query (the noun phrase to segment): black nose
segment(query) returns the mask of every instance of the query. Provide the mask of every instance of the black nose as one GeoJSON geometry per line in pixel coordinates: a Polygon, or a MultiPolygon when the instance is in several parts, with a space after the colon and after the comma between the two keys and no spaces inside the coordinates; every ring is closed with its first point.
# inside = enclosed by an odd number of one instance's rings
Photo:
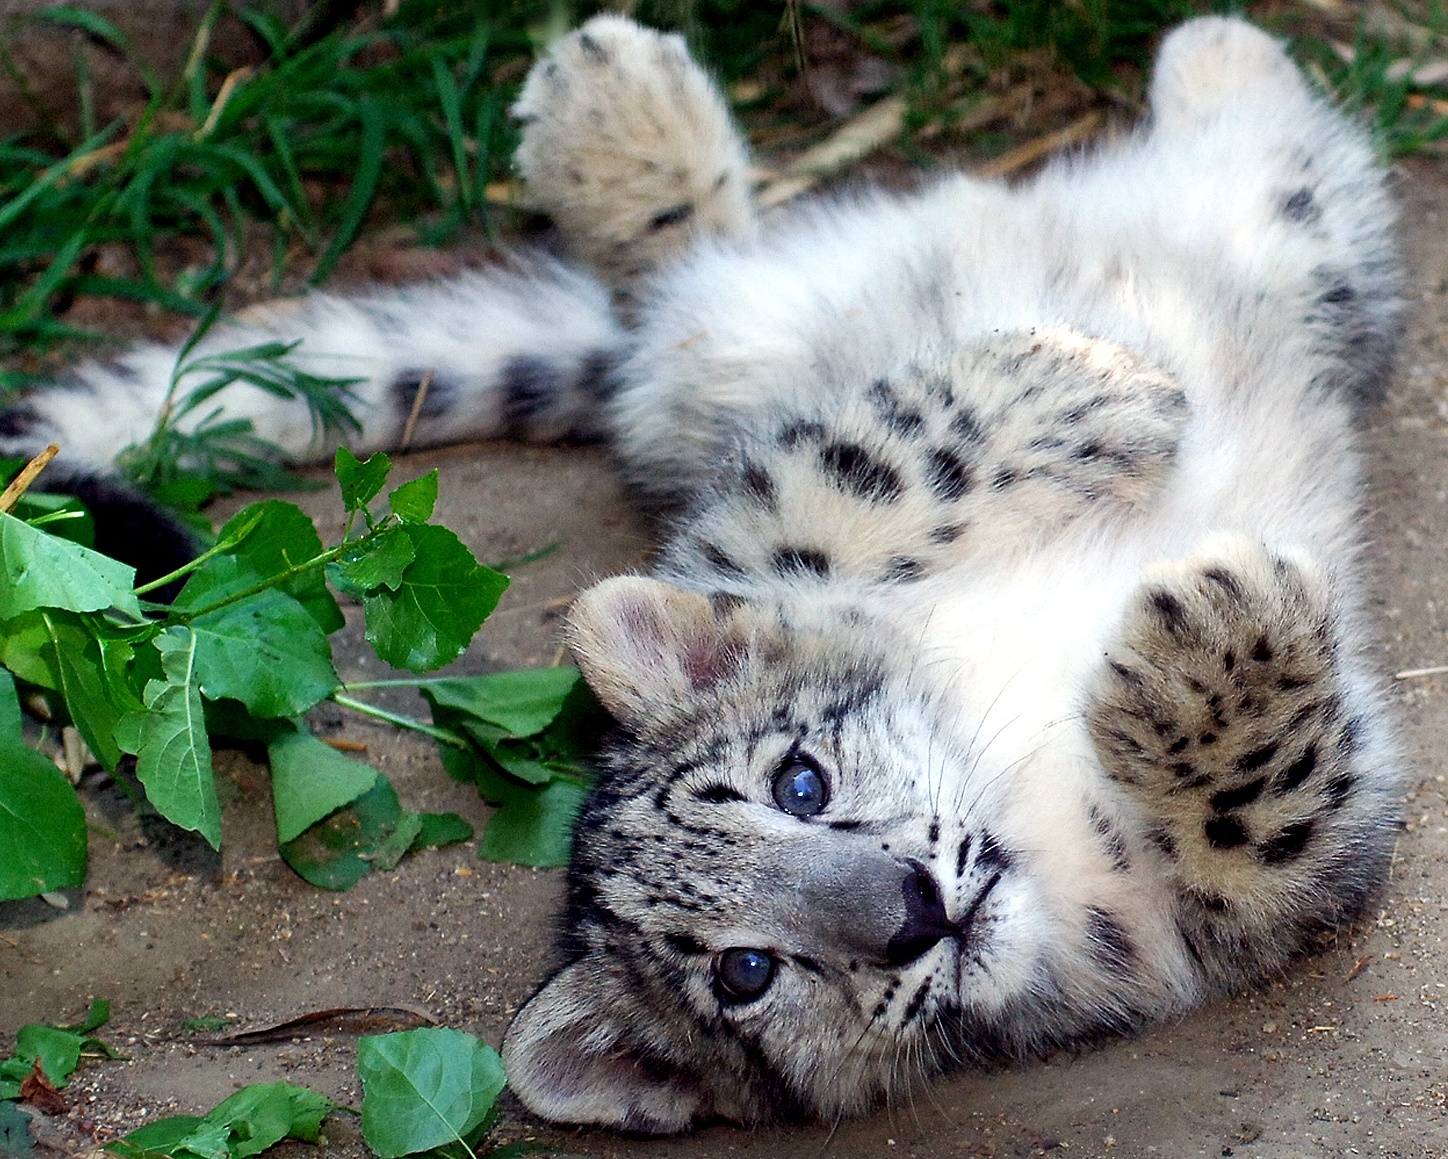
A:
{"type": "Polygon", "coordinates": [[[919,863],[910,861],[912,872],[905,878],[902,886],[905,908],[905,919],[899,930],[890,938],[886,948],[886,962],[893,967],[902,967],[915,961],[945,938],[959,935],[959,927],[949,920],[938,885],[928,869],[919,863]]]}

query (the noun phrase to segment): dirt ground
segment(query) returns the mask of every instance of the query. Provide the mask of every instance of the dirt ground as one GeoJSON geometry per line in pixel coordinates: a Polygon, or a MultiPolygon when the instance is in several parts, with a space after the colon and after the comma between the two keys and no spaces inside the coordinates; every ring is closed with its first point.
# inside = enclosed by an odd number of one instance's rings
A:
{"type": "MultiPolygon", "coordinates": [[[[181,1032],[182,1019],[225,1015],[258,1027],[326,1008],[411,1005],[497,1044],[511,1014],[546,972],[562,874],[480,862],[469,845],[420,854],[338,896],[309,888],[275,857],[265,771],[238,753],[217,760],[226,798],[223,854],[134,816],[102,781],[85,791],[93,826],[90,877],[63,912],[38,901],[0,904],[0,1049],[26,1021],[78,1021],[92,996],[111,999],[115,1016],[102,1033],[128,1060],[86,1064],[68,1089],[71,1113],[35,1121],[42,1147],[72,1154],[164,1114],[201,1112],[243,1084],[289,1078],[356,1105],[355,1033],[326,1029],[275,1044],[210,1047],[181,1032]]],[[[1404,807],[1406,824],[1379,914],[1277,983],[1132,1040],[1014,1072],[950,1078],[921,1093],[915,1104],[828,1131],[753,1132],[717,1127],[683,1140],[653,1142],[543,1128],[508,1103],[498,1139],[533,1138],[549,1150],[572,1155],[718,1157],[729,1155],[1021,1156],[1424,1156],[1448,1154],[1448,791],[1442,754],[1448,744],[1448,677],[1392,681],[1392,696],[1413,762],[1404,807]]],[[[1389,402],[1365,421],[1381,672],[1448,664],[1448,164],[1423,160],[1403,166],[1400,185],[1416,307],[1389,402]]],[[[561,549],[524,569],[460,667],[471,672],[552,661],[558,602],[592,578],[638,565],[648,548],[646,530],[627,513],[601,453],[488,445],[409,456],[405,471],[442,470],[441,518],[488,560],[512,558],[556,541],[561,549]]],[[[480,826],[487,811],[472,791],[449,781],[430,746],[359,718],[336,719],[337,735],[363,742],[411,809],[456,810],[480,826]]],[[[344,680],[379,675],[354,622],[337,660],[344,680]]],[[[354,1119],[337,1114],[326,1125],[328,1156],[366,1155],[354,1119]]],[[[337,508],[329,492],[300,496],[327,534],[337,508]]],[[[401,693],[391,706],[416,710],[401,693]]]]}

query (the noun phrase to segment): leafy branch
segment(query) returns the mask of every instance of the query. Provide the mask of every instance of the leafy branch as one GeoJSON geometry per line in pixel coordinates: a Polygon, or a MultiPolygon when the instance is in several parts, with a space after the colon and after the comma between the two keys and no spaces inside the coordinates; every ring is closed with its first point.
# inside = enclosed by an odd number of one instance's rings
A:
{"type": "Polygon", "coordinates": [[[0,591],[0,843],[0,898],[27,896],[80,883],[87,841],[83,814],[65,777],[23,741],[14,681],[40,689],[107,770],[133,769],[150,803],[167,819],[220,848],[220,811],[211,764],[214,738],[238,737],[268,745],[279,850],[291,866],[314,884],[343,889],[373,868],[390,866],[411,849],[471,837],[471,827],[452,815],[428,816],[403,810],[387,778],[311,736],[304,715],[324,701],[429,735],[439,743],[445,765],[499,807],[482,842],[482,854],[544,864],[565,858],[571,820],[583,792],[582,759],[600,722],[572,668],[417,682],[434,715],[431,723],[384,710],[354,696],[333,669],[329,637],[345,622],[332,588],[361,602],[367,638],[385,662],[421,674],[458,657],[507,587],[507,577],[479,563],[453,532],[430,522],[439,490],[436,471],[391,489],[377,511],[392,465],[383,453],[360,461],[343,447],[334,466],[349,524],[341,542],[325,547],[309,517],[291,503],[271,499],[246,507],[222,527],[212,547],[172,574],[137,587],[133,570],[40,526],[53,514],[0,515],[0,567],[19,579],[0,591]],[[161,585],[184,583],[170,606],[144,601],[161,585]]]}

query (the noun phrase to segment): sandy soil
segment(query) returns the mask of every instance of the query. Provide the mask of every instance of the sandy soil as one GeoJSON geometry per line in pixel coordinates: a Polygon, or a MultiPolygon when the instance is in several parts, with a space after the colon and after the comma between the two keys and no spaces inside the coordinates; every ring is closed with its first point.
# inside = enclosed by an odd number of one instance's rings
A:
{"type": "MultiPolygon", "coordinates": [[[[274,856],[265,771],[238,753],[217,762],[226,796],[223,855],[133,815],[103,783],[86,790],[93,830],[90,878],[62,913],[38,901],[0,905],[0,1048],[23,1022],[77,1020],[93,995],[114,1001],[114,1019],[103,1035],[130,1059],[86,1065],[68,1090],[71,1113],[36,1121],[42,1145],[71,1153],[163,1114],[202,1111],[242,1084],[286,1077],[356,1104],[355,1034],[325,1028],[295,1040],[249,1047],[202,1045],[180,1031],[183,1018],[228,1015],[256,1027],[330,1007],[421,1006],[441,1021],[498,1041],[510,1015],[547,970],[560,874],[480,862],[467,845],[416,856],[338,896],[309,888],[274,856]]],[[[778,1133],[715,1128],[683,1141],[651,1142],[542,1128],[509,1104],[498,1132],[500,1139],[534,1138],[557,1152],[603,1156],[853,1155],[998,1157],[1055,1153],[1092,1156],[1448,1155],[1448,788],[1440,755],[1448,744],[1448,681],[1439,676],[1393,682],[1392,692],[1413,762],[1404,809],[1407,820],[1380,913],[1275,984],[1130,1041],[1010,1073],[951,1078],[922,1093],[914,1105],[839,1128],[778,1133]]],[[[1381,670],[1386,674],[1448,661],[1448,328],[1448,165],[1419,161],[1404,167],[1400,186],[1414,276],[1414,318],[1390,400],[1365,423],[1381,670]]],[[[466,672],[550,662],[557,602],[590,578],[636,565],[647,550],[646,530],[627,514],[600,452],[484,446],[410,456],[406,471],[442,468],[442,521],[459,530],[484,559],[512,558],[557,540],[560,551],[517,572],[513,588],[461,665],[466,672]]],[[[449,781],[429,746],[365,721],[338,718],[339,735],[363,742],[411,808],[454,809],[480,825],[487,811],[471,791],[449,781]]],[[[365,1155],[354,1120],[335,1115],[326,1128],[328,1155],[365,1155]]],[[[344,678],[376,676],[354,623],[338,657],[344,678]]],[[[337,517],[330,495],[300,497],[326,530],[337,517]]]]}

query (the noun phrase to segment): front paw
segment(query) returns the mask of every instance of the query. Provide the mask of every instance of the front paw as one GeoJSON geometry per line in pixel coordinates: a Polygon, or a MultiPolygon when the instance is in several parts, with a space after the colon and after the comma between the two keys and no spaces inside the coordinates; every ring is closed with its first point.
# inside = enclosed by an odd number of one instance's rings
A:
{"type": "Polygon", "coordinates": [[[1251,901],[1288,885],[1282,875],[1309,869],[1329,853],[1333,815],[1352,799],[1358,783],[1350,765],[1358,727],[1345,709],[1337,660],[1338,636],[1329,590],[1309,565],[1275,554],[1245,537],[1232,537],[1202,557],[1164,567],[1143,585],[1125,619],[1119,644],[1110,649],[1088,708],[1088,726],[1106,772],[1145,807],[1150,835],[1189,886],[1214,897],[1251,901]]]}

